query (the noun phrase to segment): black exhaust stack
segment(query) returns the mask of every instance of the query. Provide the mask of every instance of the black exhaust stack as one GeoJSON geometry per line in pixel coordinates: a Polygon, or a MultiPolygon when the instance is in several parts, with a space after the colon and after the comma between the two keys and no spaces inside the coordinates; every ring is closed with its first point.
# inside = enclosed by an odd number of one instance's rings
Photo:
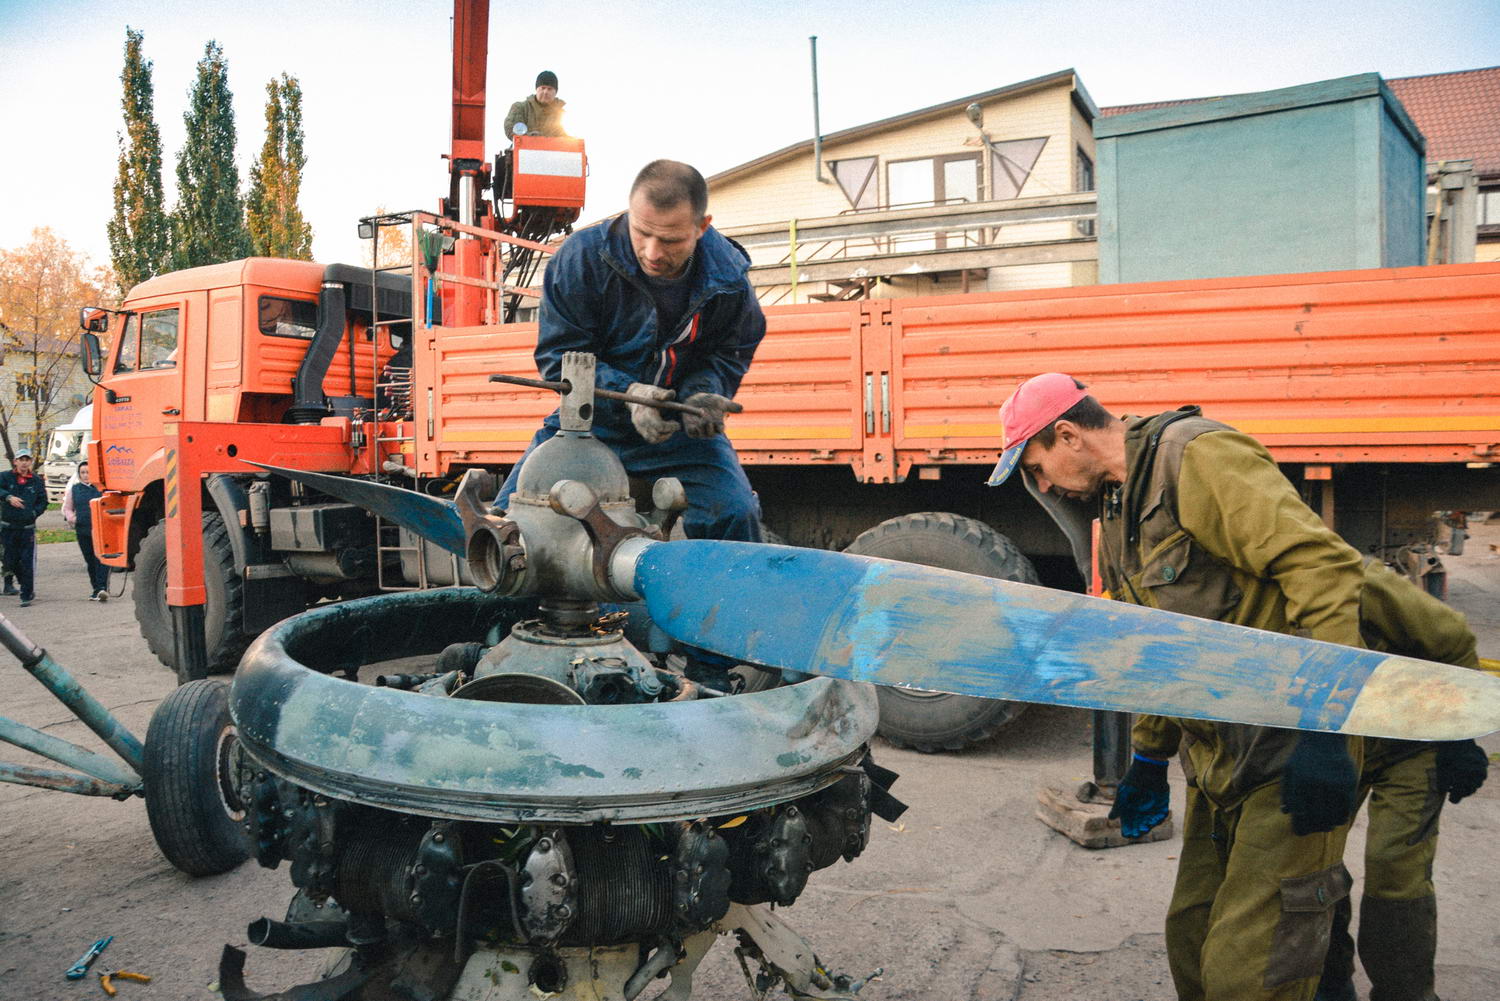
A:
{"type": "Polygon", "coordinates": [[[346,323],[346,292],[344,284],[333,277],[336,266],[330,266],[325,273],[319,296],[317,328],[293,382],[294,398],[285,418],[287,424],[315,424],[333,413],[323,390],[323,381],[344,335],[346,323]]]}

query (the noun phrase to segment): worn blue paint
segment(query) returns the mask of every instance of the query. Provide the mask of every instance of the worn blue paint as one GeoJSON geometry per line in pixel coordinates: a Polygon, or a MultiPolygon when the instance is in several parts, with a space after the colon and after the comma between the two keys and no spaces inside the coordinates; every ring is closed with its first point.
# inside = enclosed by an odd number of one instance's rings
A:
{"type": "Polygon", "coordinates": [[[130,786],[106,782],[99,779],[71,772],[0,762],[0,782],[26,785],[81,795],[108,797],[123,800],[141,792],[140,783],[130,786]]]}
{"type": "Polygon", "coordinates": [[[230,707],[243,747],[269,770],[316,791],[359,802],[426,815],[499,822],[639,822],[674,820],[755,808],[797,798],[828,785],[873,734],[879,713],[873,690],[825,678],[731,698],[637,705],[535,705],[448,698],[353,683],[326,673],[385,659],[435,655],[449,643],[471,641],[535,614],[536,602],[490,596],[468,587],[378,596],[324,606],[287,619],[262,635],[246,652],[230,689],[230,707]],[[776,754],[793,755],[792,764],[775,761],[776,754]]]}
{"type": "MultiPolygon", "coordinates": [[[[43,651],[35,662],[22,665],[129,766],[129,770],[136,775],[142,774],[143,748],[141,742],[100,703],[88,693],[70,673],[43,651]]],[[[66,762],[110,781],[120,781],[119,777],[104,775],[73,760],[66,762]]],[[[5,622],[5,629],[14,628],[5,622]]]]}
{"type": "Polygon", "coordinates": [[[58,737],[45,733],[6,717],[0,716],[0,741],[12,744],[82,772],[111,786],[137,790],[141,788],[142,781],[138,773],[129,767],[58,737]]]}
{"type": "MultiPolygon", "coordinates": [[[[679,641],[760,664],[878,684],[1003,699],[1317,730],[1340,730],[1371,672],[1387,659],[1385,654],[1261,631],[1033,586],[900,563],[814,550],[701,540],[652,545],[640,556],[635,581],[655,622],[679,641]]],[[[1422,739],[1422,714],[1414,712],[1384,735],[1422,739]]],[[[1463,669],[1433,663],[1434,678],[1463,669]]]]}
{"type": "Polygon", "coordinates": [[[461,557],[465,556],[467,539],[460,517],[452,501],[421,494],[416,491],[382,484],[371,480],[304,471],[251,462],[250,464],[312,487],[322,492],[354,504],[425,538],[446,550],[461,557]]]}

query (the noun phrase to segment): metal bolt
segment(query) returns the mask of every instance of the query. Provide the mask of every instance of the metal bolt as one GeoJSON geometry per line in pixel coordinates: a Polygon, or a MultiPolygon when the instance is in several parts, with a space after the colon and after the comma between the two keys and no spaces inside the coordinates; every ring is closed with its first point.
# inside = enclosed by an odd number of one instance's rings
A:
{"type": "Polygon", "coordinates": [[[572,914],[571,908],[566,904],[561,904],[556,907],[555,911],[557,918],[565,920],[571,918],[572,914]]]}
{"type": "Polygon", "coordinates": [[[416,905],[421,905],[421,898],[419,894],[413,893],[409,899],[411,904],[416,905]]]}
{"type": "Polygon", "coordinates": [[[423,864],[418,863],[414,868],[415,875],[422,876],[427,875],[427,867],[423,864]]]}
{"type": "Polygon", "coordinates": [[[536,851],[544,853],[550,851],[552,847],[552,841],[548,838],[545,837],[538,840],[536,844],[536,851]]]}
{"type": "Polygon", "coordinates": [[[524,554],[517,553],[511,556],[507,562],[507,567],[513,571],[520,571],[526,569],[526,558],[524,554]]]}
{"type": "Polygon", "coordinates": [[[440,832],[433,834],[433,841],[439,844],[444,843],[445,839],[445,835],[440,832]]]}
{"type": "Polygon", "coordinates": [[[568,877],[562,873],[556,873],[551,878],[551,882],[558,887],[566,887],[568,884],[568,877]]]}

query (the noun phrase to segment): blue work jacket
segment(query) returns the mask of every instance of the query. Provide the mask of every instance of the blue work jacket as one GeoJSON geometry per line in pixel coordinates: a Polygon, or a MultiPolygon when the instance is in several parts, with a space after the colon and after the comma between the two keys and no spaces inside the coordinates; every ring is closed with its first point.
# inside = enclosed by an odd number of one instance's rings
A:
{"type": "Polygon", "coordinates": [[[48,504],[45,486],[41,476],[35,472],[23,481],[17,473],[12,470],[0,471],[0,522],[7,527],[32,527],[40,515],[46,511],[48,504]],[[18,508],[9,503],[9,498],[14,496],[23,500],[23,506],[18,508]]]}
{"type": "MultiPolygon", "coordinates": [[[[742,248],[710,227],[699,239],[688,279],[691,291],[680,329],[661,331],[654,300],[636,260],[629,236],[626,214],[572,234],[546,267],[535,361],[544,380],[560,381],[562,356],[567,351],[586,351],[596,354],[596,386],[624,393],[633,382],[673,388],[679,401],[702,391],[733,398],[765,332],[765,318],[747,277],[748,257],[742,248]]],[[[631,425],[625,404],[598,399],[595,410],[595,425],[628,432],[631,425]]],[[[547,426],[558,427],[556,411],[546,419],[547,426]]]]}

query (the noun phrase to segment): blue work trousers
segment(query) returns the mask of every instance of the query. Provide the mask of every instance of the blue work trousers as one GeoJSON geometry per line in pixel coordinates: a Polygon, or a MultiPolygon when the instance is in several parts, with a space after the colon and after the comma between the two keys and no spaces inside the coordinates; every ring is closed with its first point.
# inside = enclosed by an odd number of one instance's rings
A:
{"type": "Polygon", "coordinates": [[[3,562],[6,575],[14,574],[19,584],[21,601],[31,601],[34,597],[34,577],[36,538],[34,526],[18,526],[6,525],[0,528],[0,537],[3,541],[3,562]]]}
{"type": "MultiPolygon", "coordinates": [[[[688,538],[762,542],[759,504],[729,439],[724,434],[705,439],[691,438],[679,431],[662,444],[648,444],[632,431],[622,433],[606,427],[595,427],[594,434],[620,458],[629,476],[654,481],[662,477],[677,477],[685,489],[688,505],[682,520],[688,538]]],[[[557,433],[557,429],[544,425],[536,434],[526,452],[507,477],[496,501],[504,509],[517,485],[519,472],[532,451],[557,433]]]]}
{"type": "Polygon", "coordinates": [[[87,567],[90,583],[91,593],[108,592],[110,568],[101,563],[96,554],[90,527],[77,526],[76,531],[76,540],[87,567]]]}

